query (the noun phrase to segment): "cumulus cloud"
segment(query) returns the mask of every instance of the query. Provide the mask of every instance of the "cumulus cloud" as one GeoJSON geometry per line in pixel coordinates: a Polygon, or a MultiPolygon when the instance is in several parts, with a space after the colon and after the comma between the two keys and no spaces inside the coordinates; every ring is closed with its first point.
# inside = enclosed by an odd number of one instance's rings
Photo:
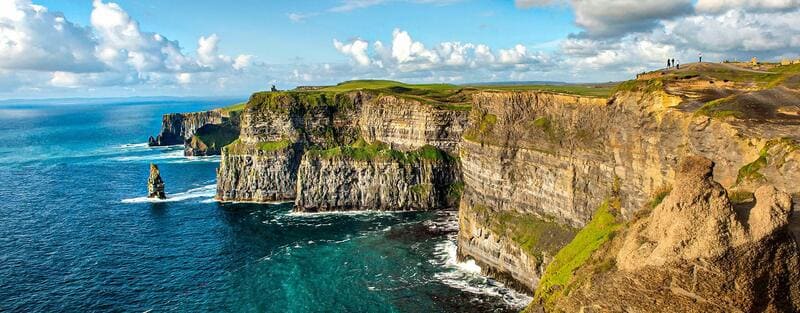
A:
{"type": "Polygon", "coordinates": [[[740,10],[757,11],[765,12],[766,11],[784,11],[796,9],[800,7],[800,0],[698,0],[696,6],[697,11],[704,13],[719,13],[736,9],[740,10]]]}
{"type": "Polygon", "coordinates": [[[499,49],[496,53],[488,45],[457,42],[442,42],[428,47],[421,42],[414,40],[408,32],[400,29],[395,29],[392,33],[392,41],[387,45],[380,41],[372,43],[359,39],[346,43],[334,39],[334,46],[338,51],[352,59],[361,68],[361,74],[370,74],[400,78],[405,77],[419,78],[423,77],[447,81],[464,79],[466,73],[473,77],[484,75],[509,79],[513,73],[528,71],[549,71],[551,59],[542,54],[530,51],[524,45],[517,45],[509,49],[499,49]]]}
{"type": "Polygon", "coordinates": [[[362,66],[370,65],[370,59],[367,53],[368,46],[368,42],[360,39],[353,40],[352,42],[345,44],[335,39],[334,38],[333,42],[336,49],[340,52],[352,58],[355,63],[362,66]]]}
{"type": "Polygon", "coordinates": [[[82,27],[68,21],[61,13],[53,12],[42,6],[32,4],[29,0],[5,0],[0,2],[0,57],[0,68],[19,70],[50,71],[93,72],[104,70],[104,65],[95,56],[95,42],[90,29],[82,27]]]}
{"type": "MultiPolygon", "coordinates": [[[[138,22],[116,3],[93,0],[89,26],[84,27],[71,22],[61,12],[53,12],[43,6],[34,4],[29,0],[0,0],[0,71],[13,70],[17,77],[27,77],[25,86],[32,88],[44,88],[48,87],[69,88],[112,86],[132,86],[150,84],[158,86],[173,84],[188,86],[196,82],[214,83],[225,76],[233,76],[253,65],[253,57],[249,55],[227,56],[219,53],[220,38],[216,34],[200,37],[195,55],[186,53],[177,41],[173,41],[158,33],[142,31],[138,22]]],[[[7,86],[24,87],[19,85],[3,84],[7,86]]]]}

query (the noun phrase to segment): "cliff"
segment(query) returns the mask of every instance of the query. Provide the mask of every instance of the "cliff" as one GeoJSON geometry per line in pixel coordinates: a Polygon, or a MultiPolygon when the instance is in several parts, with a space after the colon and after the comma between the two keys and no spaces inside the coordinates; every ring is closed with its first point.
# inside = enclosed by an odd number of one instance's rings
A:
{"type": "Polygon", "coordinates": [[[798,134],[797,127],[778,133],[742,125],[756,122],[715,118],[690,111],[692,100],[668,93],[659,81],[641,81],[620,90],[608,99],[537,92],[482,92],[475,95],[470,125],[465,132],[460,154],[465,188],[459,211],[459,254],[462,259],[473,258],[489,273],[504,280],[523,284],[528,290],[534,290],[548,263],[570,237],[561,235],[542,241],[539,234],[516,230],[512,227],[495,227],[504,216],[525,216],[540,228],[572,227],[578,230],[587,224],[598,207],[609,198],[617,200],[621,218],[627,220],[673,184],[678,159],[689,154],[701,155],[716,161],[715,175],[722,184],[741,194],[752,193],[768,174],[768,181],[782,190],[796,193],[800,188],[791,182],[800,181],[798,157],[795,141],[784,137],[798,134]]]}
{"type": "Polygon", "coordinates": [[[210,111],[187,113],[176,113],[164,114],[162,118],[162,124],[160,133],[155,138],[151,136],[148,141],[151,146],[162,146],[183,144],[193,136],[196,130],[205,125],[210,124],[222,124],[223,120],[222,114],[222,110],[212,110],[210,111]]]}
{"type": "Polygon", "coordinates": [[[468,111],[442,108],[421,101],[367,90],[271,92],[257,93],[252,96],[242,114],[240,140],[223,150],[221,166],[218,171],[218,199],[225,201],[262,201],[295,200],[297,211],[353,210],[422,210],[454,207],[460,193],[460,172],[457,162],[447,153],[456,151],[462,130],[467,121],[468,111]]]}
{"type": "MultiPolygon", "coordinates": [[[[466,87],[447,85],[412,85],[383,81],[356,81],[311,90],[255,93],[241,111],[240,137],[222,149],[222,161],[217,173],[218,200],[267,202],[294,199],[296,211],[312,212],[338,210],[426,210],[459,207],[458,258],[475,260],[485,273],[537,296],[533,308],[548,311],[625,310],[626,300],[646,309],[645,301],[671,304],[665,308],[688,309],[686,299],[716,304],[702,308],[752,309],[761,307],[756,298],[779,300],[771,295],[786,281],[795,281],[795,264],[792,243],[785,235],[800,228],[797,214],[791,215],[786,193],[800,199],[800,119],[798,115],[800,68],[756,76],[749,72],[731,74],[730,68],[705,64],[659,75],[656,79],[625,82],[613,88],[588,86],[466,87]],[[685,286],[669,291],[689,298],[673,299],[634,289],[650,283],[663,287],[671,279],[687,280],[710,261],[721,272],[738,270],[735,280],[711,275],[707,281],[729,286],[717,301],[710,289],[689,289],[685,286]],[[596,278],[610,283],[596,292],[584,278],[594,271],[616,273],[596,278]],[[750,293],[744,292],[758,280],[778,281],[750,293]],[[617,284],[627,284],[624,297],[607,296],[617,284]],[[708,220],[727,222],[711,227],[693,229],[695,223],[708,220]],[[654,228],[637,225],[651,210],[654,228]],[[690,171],[678,163],[685,158],[702,170],[690,171]],[[626,247],[620,234],[638,233],[626,247]],[[573,297],[571,292],[578,287],[589,290],[573,297]],[[746,272],[758,273],[755,281],[744,276],[746,272]]],[[[773,307],[785,308],[791,300],[773,307]]]]}
{"type": "Polygon", "coordinates": [[[358,135],[356,112],[356,108],[370,96],[357,92],[343,94],[323,93],[264,92],[255,94],[251,97],[241,115],[241,129],[239,139],[223,149],[221,163],[217,173],[217,199],[224,201],[251,201],[258,202],[292,200],[296,197],[297,175],[301,159],[306,149],[315,148],[321,149],[351,143],[358,135]]]}
{"type": "Polygon", "coordinates": [[[299,168],[295,206],[297,211],[312,211],[377,210],[390,211],[444,209],[456,207],[462,185],[457,161],[444,152],[432,146],[425,146],[418,150],[405,153],[389,149],[386,145],[373,147],[337,148],[325,151],[313,151],[304,155],[299,168]]]}

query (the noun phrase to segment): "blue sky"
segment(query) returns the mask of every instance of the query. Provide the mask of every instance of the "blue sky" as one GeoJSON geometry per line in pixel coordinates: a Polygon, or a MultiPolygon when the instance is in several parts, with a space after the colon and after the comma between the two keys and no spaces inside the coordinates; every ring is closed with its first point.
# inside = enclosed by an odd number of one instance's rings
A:
{"type": "Polygon", "coordinates": [[[625,80],[642,71],[661,67],[666,58],[675,58],[684,63],[693,61],[701,51],[707,60],[796,58],[800,42],[800,0],[765,1],[755,0],[678,0],[665,2],[629,0],[421,0],[217,1],[170,0],[166,1],[97,0],[93,1],[19,0],[0,0],[0,98],[65,97],[94,97],[140,95],[192,96],[233,95],[240,96],[275,84],[284,89],[300,85],[329,84],[356,78],[396,79],[411,82],[466,82],[540,80],[576,82],[595,82],[625,80]]]}
{"type": "MultiPolygon", "coordinates": [[[[565,6],[546,7],[529,10],[518,10],[512,1],[470,1],[435,4],[397,1],[339,13],[321,13],[342,3],[339,1],[238,1],[234,2],[177,0],[163,1],[139,1],[121,0],[116,2],[140,23],[143,30],[156,31],[171,39],[179,41],[184,48],[190,51],[197,48],[196,39],[202,35],[216,33],[224,42],[221,52],[230,54],[245,53],[257,55],[266,62],[291,62],[298,58],[313,62],[331,62],[342,61],[342,57],[330,43],[333,38],[344,40],[358,37],[370,40],[388,39],[395,28],[406,30],[422,42],[456,41],[479,42],[498,47],[510,47],[519,43],[534,45],[558,40],[579,29],[573,25],[571,11],[565,6]],[[307,18],[302,22],[292,22],[287,15],[292,14],[320,14],[307,18]]],[[[92,7],[91,1],[69,1],[48,0],[34,2],[62,12],[72,21],[87,26],[92,7]]]]}

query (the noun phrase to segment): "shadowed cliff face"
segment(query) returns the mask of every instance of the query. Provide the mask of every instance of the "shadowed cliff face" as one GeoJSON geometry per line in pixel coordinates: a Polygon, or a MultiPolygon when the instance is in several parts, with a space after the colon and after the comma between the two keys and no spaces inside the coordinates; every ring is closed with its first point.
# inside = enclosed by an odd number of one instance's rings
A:
{"type": "Polygon", "coordinates": [[[725,189],[713,180],[712,171],[713,163],[708,159],[692,156],[686,158],[679,167],[673,191],[647,216],[632,222],[626,230],[576,273],[570,285],[563,287],[561,296],[548,306],[549,310],[571,312],[582,311],[601,312],[617,311],[680,312],[796,312],[800,307],[800,251],[787,228],[791,207],[791,197],[771,186],[763,186],[755,192],[756,203],[752,208],[737,211],[731,203],[725,189]]]}

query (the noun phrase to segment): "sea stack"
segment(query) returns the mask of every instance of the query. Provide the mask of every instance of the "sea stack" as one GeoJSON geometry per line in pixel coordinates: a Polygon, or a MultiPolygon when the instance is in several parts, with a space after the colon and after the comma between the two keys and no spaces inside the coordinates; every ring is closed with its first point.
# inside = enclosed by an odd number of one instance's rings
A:
{"type": "Polygon", "coordinates": [[[148,181],[148,198],[167,199],[164,191],[164,183],[160,175],[160,172],[157,165],[150,163],[150,173],[148,181]]]}

